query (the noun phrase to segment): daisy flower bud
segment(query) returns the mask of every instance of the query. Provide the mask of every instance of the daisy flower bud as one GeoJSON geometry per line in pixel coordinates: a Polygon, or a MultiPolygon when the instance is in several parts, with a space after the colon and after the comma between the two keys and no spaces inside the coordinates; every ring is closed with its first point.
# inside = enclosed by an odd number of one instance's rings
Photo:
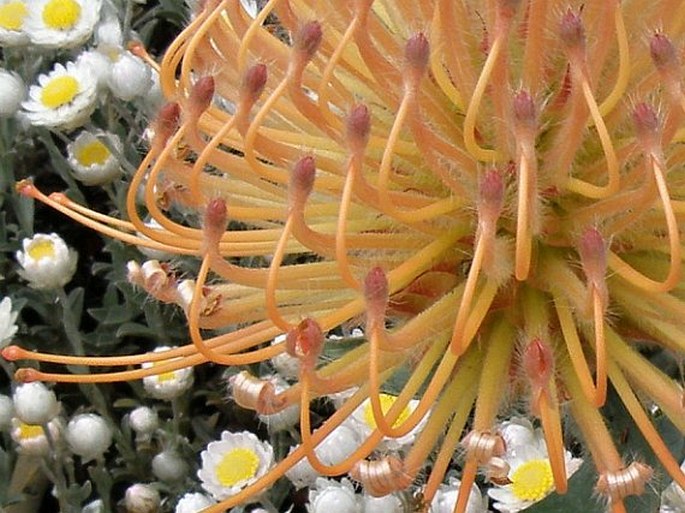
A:
{"type": "Polygon", "coordinates": [[[16,114],[26,96],[26,86],[21,78],[15,73],[10,72],[0,67],[0,91],[3,93],[0,96],[0,117],[10,117],[16,114]]]}
{"type": "Polygon", "coordinates": [[[142,484],[134,484],[127,489],[123,501],[124,507],[127,513],[153,513],[158,512],[161,500],[159,492],[150,485],[142,484]]]}
{"type": "Polygon", "coordinates": [[[97,92],[97,81],[88,67],[71,62],[64,65],[57,63],[50,73],[39,75],[37,79],[38,84],[30,86],[28,100],[22,103],[23,109],[22,113],[31,125],[59,129],[69,130],[83,125],[89,118],[96,106],[97,92]]]}
{"type": "Polygon", "coordinates": [[[12,300],[8,297],[4,297],[0,303],[0,348],[1,348],[8,344],[17,331],[17,327],[15,323],[18,313],[12,311],[12,300]]]}
{"type": "Polygon", "coordinates": [[[400,495],[396,493],[392,493],[378,498],[368,494],[363,494],[362,501],[363,509],[364,513],[405,513],[405,502],[400,495]]]}
{"type": "Polygon", "coordinates": [[[0,430],[4,430],[10,426],[12,419],[15,415],[13,401],[9,396],[4,395],[0,395],[0,430]]]}
{"type": "MultiPolygon", "coordinates": [[[[143,379],[143,384],[146,391],[149,395],[157,399],[167,400],[171,400],[179,396],[186,391],[192,386],[194,380],[192,367],[189,367],[163,373],[158,375],[148,376],[143,379]]],[[[165,346],[155,348],[155,352],[159,352],[167,350],[172,348],[165,346]]],[[[143,368],[148,368],[165,361],[162,362],[148,363],[143,364],[143,368]]]]}
{"type": "Polygon", "coordinates": [[[119,176],[121,168],[118,160],[110,150],[110,147],[116,148],[117,153],[121,153],[122,149],[121,140],[113,133],[102,133],[98,134],[83,130],[67,147],[68,156],[67,160],[73,172],[76,179],[87,185],[103,185],[109,183],[119,176]]]}
{"type": "MultiPolygon", "coordinates": [[[[46,435],[44,426],[40,425],[26,423],[15,417],[12,420],[11,438],[19,445],[19,451],[25,454],[37,456],[44,456],[50,453],[50,444],[46,435]]],[[[62,420],[57,417],[47,423],[47,428],[53,441],[59,440],[63,429],[62,420]]]]}
{"type": "Polygon", "coordinates": [[[55,417],[59,412],[60,406],[57,400],[55,393],[40,382],[32,382],[19,385],[15,390],[13,396],[14,407],[16,416],[23,422],[27,424],[40,425],[46,424],[55,417]]]}
{"type": "Polygon", "coordinates": [[[108,80],[108,84],[114,96],[125,101],[129,101],[136,97],[143,96],[148,92],[152,85],[151,69],[147,64],[129,52],[127,51],[122,53],[114,63],[112,67],[108,80]]]}
{"type": "MultiPolygon", "coordinates": [[[[435,495],[430,508],[431,513],[452,513],[456,503],[461,483],[457,478],[450,478],[447,484],[440,485],[435,495]]],[[[474,484],[469,495],[465,513],[488,513],[487,500],[483,498],[478,487],[474,484]]]]}
{"type": "Polygon", "coordinates": [[[129,415],[129,424],[131,428],[136,433],[138,441],[149,440],[149,439],[159,426],[159,418],[156,412],[152,408],[144,406],[133,409],[129,415]]]}
{"type": "MultiPolygon", "coordinates": [[[[271,358],[271,363],[279,374],[286,379],[294,379],[299,376],[300,368],[300,361],[298,358],[291,355],[286,352],[284,352],[271,358]]],[[[272,341],[272,345],[280,343],[285,341],[287,335],[279,335],[272,341]]]]}
{"type": "Polygon", "coordinates": [[[178,502],[174,511],[176,513],[198,513],[216,503],[209,497],[200,493],[186,493],[178,502]]]}
{"type": "Polygon", "coordinates": [[[91,413],[75,415],[68,423],[66,433],[66,438],[70,448],[74,454],[80,455],[84,463],[102,456],[107,450],[112,442],[112,431],[105,421],[101,416],[91,413]]]}
{"type": "Polygon", "coordinates": [[[187,475],[189,468],[187,464],[181,456],[177,452],[170,450],[166,450],[157,454],[152,460],[152,471],[155,476],[162,481],[171,483],[180,481],[187,475]]]}
{"type": "Polygon", "coordinates": [[[253,483],[268,471],[273,463],[273,449],[268,443],[260,441],[253,433],[246,431],[235,433],[224,431],[219,441],[210,442],[205,450],[201,452],[202,465],[197,474],[202,483],[202,487],[217,500],[223,500],[236,494],[243,488],[253,483]]]}
{"type": "Polygon", "coordinates": [[[360,502],[354,491],[352,484],[348,479],[344,479],[340,482],[328,479],[318,478],[315,483],[315,487],[309,491],[309,513],[361,513],[362,510],[360,502]]]}
{"type": "Polygon", "coordinates": [[[99,46],[112,47],[123,47],[123,38],[121,24],[117,17],[108,15],[97,26],[95,33],[95,40],[99,46]]]}
{"type": "Polygon", "coordinates": [[[63,286],[69,282],[75,273],[78,254],[73,250],[68,248],[63,239],[53,232],[52,234],[37,234],[30,238],[26,238],[22,241],[23,251],[17,251],[16,258],[22,268],[18,273],[28,281],[31,287],[40,290],[48,290],[63,286]]]}
{"type": "Polygon", "coordinates": [[[99,50],[87,50],[89,51],[84,51],[76,58],[76,64],[81,67],[87,69],[95,80],[98,90],[102,90],[107,86],[108,80],[111,70],[111,60],[106,54],[99,50]]]}

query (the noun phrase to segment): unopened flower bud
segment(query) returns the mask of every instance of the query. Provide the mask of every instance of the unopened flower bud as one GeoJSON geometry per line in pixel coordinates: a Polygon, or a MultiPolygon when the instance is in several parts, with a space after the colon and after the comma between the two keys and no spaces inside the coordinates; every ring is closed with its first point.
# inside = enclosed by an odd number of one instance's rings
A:
{"type": "Polygon", "coordinates": [[[569,7],[562,16],[560,24],[560,37],[562,42],[570,49],[574,49],[582,47],[584,45],[585,37],[584,27],[579,13],[575,12],[569,7]]]}
{"type": "Polygon", "coordinates": [[[416,73],[423,74],[425,71],[428,65],[430,54],[430,46],[428,40],[423,32],[418,32],[410,37],[407,42],[405,48],[405,60],[410,70],[416,73]]]}
{"type": "Polygon", "coordinates": [[[113,95],[121,100],[128,101],[146,94],[152,85],[151,68],[141,59],[128,51],[124,51],[114,63],[108,76],[108,84],[113,95]]]}
{"type": "Polygon", "coordinates": [[[243,78],[241,88],[241,98],[248,102],[250,106],[259,98],[263,91],[266,84],[268,74],[266,65],[262,63],[258,63],[248,68],[243,78]]]}
{"type": "Polygon", "coordinates": [[[45,425],[59,413],[60,406],[57,400],[55,393],[40,382],[33,382],[20,385],[15,389],[13,396],[14,407],[16,416],[24,423],[32,425],[45,425]]]}
{"type": "Polygon", "coordinates": [[[677,64],[678,60],[676,51],[670,39],[663,32],[655,32],[650,39],[649,43],[650,53],[652,59],[658,70],[672,70],[677,64]]]}
{"type": "Polygon", "coordinates": [[[159,492],[150,485],[140,484],[134,484],[126,490],[123,503],[127,513],[156,513],[159,509],[161,500],[159,492]]]}
{"type": "Polygon", "coordinates": [[[27,91],[26,86],[20,76],[15,73],[10,72],[0,67],[0,91],[2,91],[2,95],[0,95],[0,117],[9,117],[16,114],[25,98],[27,91]]]}
{"type": "Polygon", "coordinates": [[[191,90],[189,97],[188,108],[192,117],[195,118],[199,117],[210,105],[214,96],[215,88],[215,79],[211,76],[205,76],[196,81],[191,90]]]}
{"type": "Polygon", "coordinates": [[[288,191],[291,206],[304,203],[311,192],[313,188],[316,171],[316,166],[314,156],[308,155],[298,160],[291,173],[288,191]]]}
{"type": "Polygon", "coordinates": [[[347,141],[352,153],[361,153],[367,145],[370,131],[370,113],[368,107],[362,103],[354,105],[347,117],[346,129],[347,141]]]}
{"type": "Polygon", "coordinates": [[[166,450],[157,454],[152,460],[152,470],[155,476],[162,481],[171,483],[178,482],[185,478],[188,472],[188,465],[184,460],[176,451],[166,450]]]}
{"type": "Polygon", "coordinates": [[[102,456],[107,450],[112,442],[112,431],[105,421],[100,415],[89,413],[74,416],[67,425],[66,438],[72,452],[82,457],[84,463],[102,456]]]}
{"type": "Polygon", "coordinates": [[[131,411],[129,415],[129,424],[132,430],[140,437],[147,439],[154,433],[159,426],[159,418],[157,412],[150,408],[145,406],[140,406],[131,411]]]}

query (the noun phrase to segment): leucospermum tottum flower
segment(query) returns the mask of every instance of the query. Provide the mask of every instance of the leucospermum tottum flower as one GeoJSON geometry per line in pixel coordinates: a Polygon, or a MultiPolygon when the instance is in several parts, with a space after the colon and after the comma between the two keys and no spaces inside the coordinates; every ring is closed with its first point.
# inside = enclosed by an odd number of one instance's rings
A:
{"type": "MultiPolygon", "coordinates": [[[[191,345],[164,353],[88,360],[5,348],[4,357],[99,365],[122,365],[165,360],[151,369],[77,376],[20,369],[21,380],[100,381],[134,379],[206,361],[236,366],[265,360],[286,351],[300,360],[298,383],[281,393],[259,378],[244,381],[240,404],[264,415],[301,402],[302,444],[262,478],[208,511],[221,511],[265,489],[303,456],[321,475],[349,474],[379,496],[410,485],[433,453],[432,470],[421,493],[430,504],[459,445],[462,471],[456,511],[463,513],[475,475],[506,451],[496,418],[507,396],[526,404],[542,426],[556,492],[568,491],[561,409],[569,411],[598,470],[597,491],[616,513],[624,511],[623,498],[643,492],[652,470],[619,453],[600,411],[610,384],[668,473],[682,486],[685,478],[640,401],[653,403],[684,432],[683,388],[643,356],[632,341],[640,338],[682,356],[684,336],[681,225],[685,211],[683,128],[685,103],[680,56],[685,32],[685,9],[680,2],[597,2],[510,0],[445,2],[270,0],[254,21],[233,1],[208,1],[168,50],[159,68],[162,89],[173,102],[162,108],[152,128],[151,148],[130,184],[127,221],[110,218],[73,203],[62,195],[44,196],[32,183],[22,182],[18,189],[75,219],[123,241],[202,259],[187,313],[191,345]],[[316,459],[314,448],[368,397],[377,428],[346,460],[329,466],[316,459]],[[364,318],[366,343],[324,364],[325,333],[364,318]],[[313,434],[307,413],[310,399],[359,387],[313,434]],[[372,455],[382,437],[403,437],[425,419],[425,426],[406,455],[372,455]],[[408,376],[392,407],[384,413],[379,396],[387,379],[403,373],[408,376]],[[146,212],[163,226],[162,230],[147,229],[135,199],[142,186],[146,212]],[[175,219],[171,205],[198,211],[199,224],[175,219]],[[397,426],[399,415],[415,396],[420,404],[397,426]],[[279,334],[288,335],[282,344],[266,345],[279,334]],[[282,26],[264,23],[273,12],[282,26]]],[[[140,283],[163,301],[183,303],[176,277],[171,272],[140,283]]]]}

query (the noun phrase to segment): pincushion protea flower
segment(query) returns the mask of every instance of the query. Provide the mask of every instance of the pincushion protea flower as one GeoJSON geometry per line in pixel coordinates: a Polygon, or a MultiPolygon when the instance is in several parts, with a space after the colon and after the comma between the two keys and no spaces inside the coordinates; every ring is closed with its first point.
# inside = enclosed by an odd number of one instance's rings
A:
{"type": "MultiPolygon", "coordinates": [[[[207,511],[221,511],[266,488],[303,456],[323,475],[352,474],[371,494],[382,495],[410,485],[428,457],[435,454],[423,495],[429,504],[460,442],[464,459],[461,490],[469,491],[479,468],[492,473],[506,448],[495,427],[507,382],[511,397],[523,394],[543,427],[555,489],[562,494],[567,490],[560,408],[569,409],[598,468],[597,490],[616,512],[624,511],[623,498],[642,492],[653,471],[641,461],[625,461],[617,450],[600,411],[610,382],[668,473],[683,487],[685,477],[651,422],[642,401],[657,405],[681,431],[685,431],[683,388],[648,361],[630,340],[645,339],[682,356],[685,337],[680,225],[685,211],[683,125],[685,104],[680,57],[685,29],[685,9],[676,1],[589,2],[492,0],[451,2],[270,0],[254,21],[233,1],[208,0],[168,51],[161,65],[161,84],[170,101],[153,125],[151,148],[130,184],[127,222],[110,218],[24,182],[17,188],[105,234],[142,246],[202,259],[193,293],[176,291],[176,278],[164,263],[132,268],[131,278],[160,299],[185,305],[192,345],[162,353],[87,359],[4,349],[5,358],[110,366],[158,362],[151,368],[75,376],[20,369],[18,380],[99,381],[134,379],[208,361],[230,366],[258,362],[286,351],[300,359],[299,384],[277,394],[269,383],[246,373],[234,387],[236,402],[267,415],[301,401],[302,445],[256,482],[207,511]],[[368,396],[377,428],[348,459],[331,467],[318,462],[313,449],[368,396]],[[366,343],[327,364],[319,363],[325,333],[365,316],[366,343]],[[309,428],[309,400],[356,386],[360,388],[313,434],[309,428]],[[382,438],[407,435],[426,417],[425,427],[405,456],[368,457],[382,438]],[[383,411],[380,398],[383,383],[395,373],[409,370],[409,377],[390,410],[383,411]],[[146,210],[163,228],[148,228],[135,198],[143,187],[146,210]],[[175,208],[199,213],[197,225],[174,217],[175,208]],[[414,395],[421,400],[409,416],[396,422],[414,395]],[[281,333],[288,334],[283,344],[265,344],[281,333]],[[230,327],[214,337],[202,331],[230,327]]],[[[455,511],[464,512],[468,494],[460,492],[455,511]]]]}

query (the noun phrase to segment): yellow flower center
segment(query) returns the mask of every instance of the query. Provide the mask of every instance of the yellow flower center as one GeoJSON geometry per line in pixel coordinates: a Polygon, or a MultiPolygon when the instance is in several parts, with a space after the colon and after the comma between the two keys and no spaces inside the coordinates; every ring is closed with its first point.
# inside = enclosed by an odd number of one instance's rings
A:
{"type": "Polygon", "coordinates": [[[81,12],[81,5],[75,0],[50,0],[45,6],[42,15],[43,21],[49,28],[57,30],[67,30],[72,28],[79,20],[81,12]]]}
{"type": "Polygon", "coordinates": [[[110,151],[100,140],[95,140],[86,144],[77,151],[75,157],[80,164],[86,167],[94,165],[101,165],[105,163],[110,156],[110,151]]]}
{"type": "Polygon", "coordinates": [[[44,435],[44,428],[40,425],[35,425],[27,424],[22,422],[19,427],[19,437],[22,439],[27,439],[36,438],[44,435]]]}
{"type": "Polygon", "coordinates": [[[244,448],[236,448],[227,452],[215,469],[217,479],[222,486],[234,486],[256,475],[259,464],[259,457],[252,449],[244,448]]]}
{"type": "Polygon", "coordinates": [[[79,83],[74,77],[67,75],[54,78],[44,86],[41,95],[41,101],[47,108],[55,109],[72,101],[79,92],[79,83]]]}
{"type": "Polygon", "coordinates": [[[53,241],[44,239],[32,242],[27,251],[28,255],[35,260],[39,260],[47,258],[53,258],[55,255],[55,250],[53,241]]]}
{"type": "Polygon", "coordinates": [[[545,459],[536,459],[525,462],[515,470],[510,478],[512,482],[511,488],[513,493],[518,499],[528,501],[538,501],[545,497],[552,489],[553,485],[553,477],[549,460],[545,459]]]}
{"type": "MultiPolygon", "coordinates": [[[[388,394],[380,394],[379,397],[383,414],[387,413],[395,402],[396,397],[388,394]]],[[[364,419],[367,425],[372,429],[376,429],[376,423],[374,418],[372,406],[370,401],[367,401],[366,407],[364,409],[364,419]]],[[[392,427],[396,427],[400,425],[408,418],[411,413],[411,409],[407,405],[401,412],[392,427]]]]}
{"type": "Polygon", "coordinates": [[[26,4],[22,1],[13,1],[0,6],[0,28],[13,31],[20,31],[23,26],[23,21],[28,11],[26,4]]]}

